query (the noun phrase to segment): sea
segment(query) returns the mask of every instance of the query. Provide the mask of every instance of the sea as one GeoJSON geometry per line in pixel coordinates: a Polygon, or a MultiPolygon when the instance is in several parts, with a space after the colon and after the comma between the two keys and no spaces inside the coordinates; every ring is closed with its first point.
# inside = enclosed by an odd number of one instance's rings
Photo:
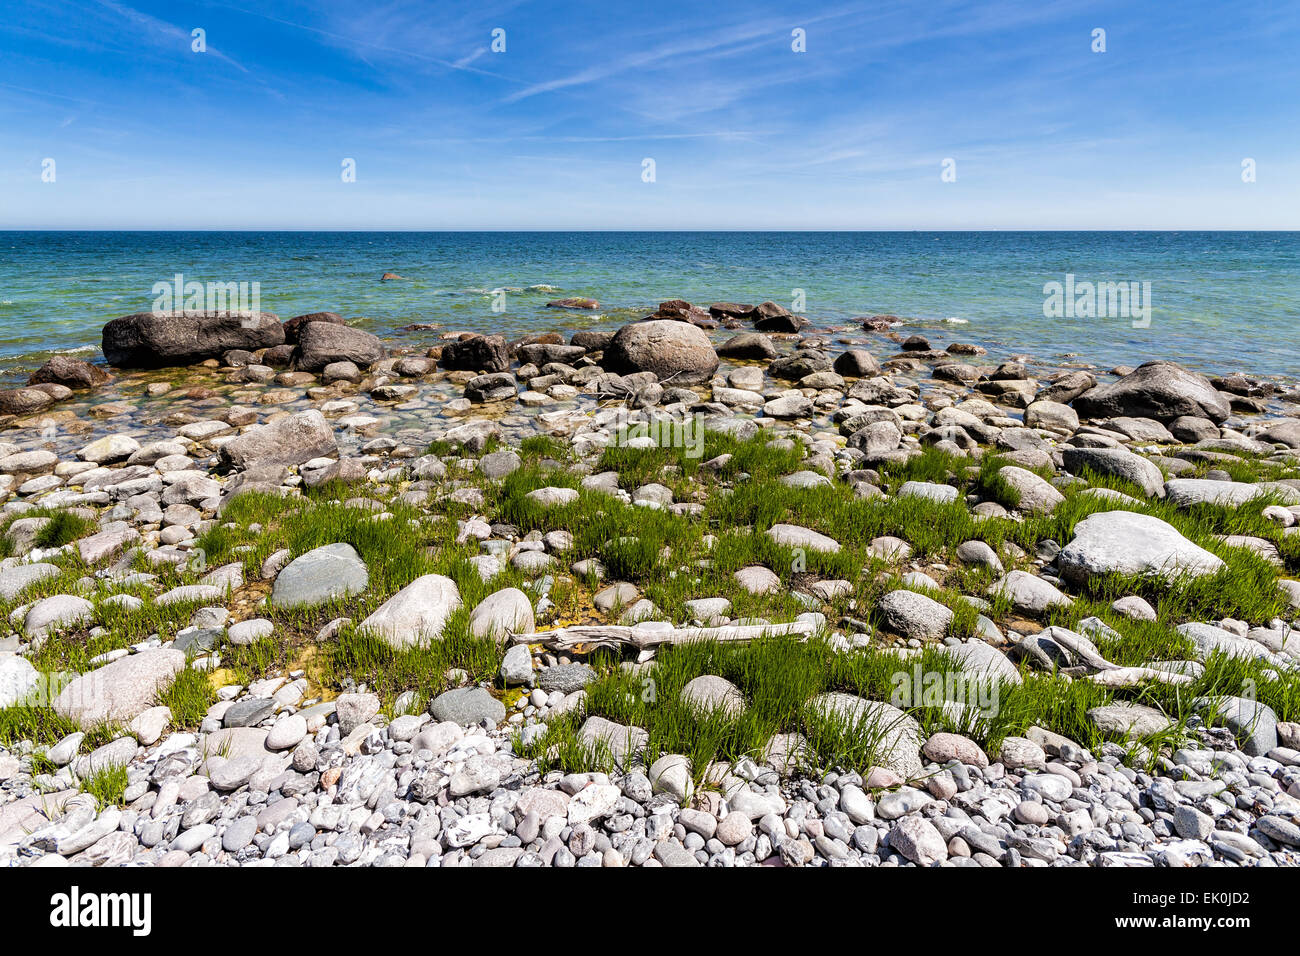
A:
{"type": "Polygon", "coordinates": [[[1300,232],[354,232],[0,231],[0,383],[17,384],[54,353],[100,361],[100,330],[111,318],[150,309],[193,282],[201,289],[234,283],[256,291],[258,306],[283,317],[330,310],[383,337],[431,345],[449,331],[525,333],[615,327],[648,314],[663,300],[759,302],[769,299],[806,316],[815,327],[842,331],[870,315],[896,315],[900,334],[921,334],[940,347],[955,340],[983,345],[995,359],[1022,354],[1044,362],[1085,362],[1104,368],[1166,358],[1210,374],[1245,373],[1294,380],[1300,377],[1300,232]],[[599,301],[596,312],[571,312],[546,307],[554,299],[579,296],[599,301]],[[381,282],[384,272],[403,277],[381,282]]]}

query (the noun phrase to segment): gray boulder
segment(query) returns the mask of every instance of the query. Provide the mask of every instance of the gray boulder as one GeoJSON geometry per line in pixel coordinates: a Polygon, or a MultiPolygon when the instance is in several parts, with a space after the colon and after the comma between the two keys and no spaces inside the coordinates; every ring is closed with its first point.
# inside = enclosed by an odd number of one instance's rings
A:
{"type": "Polygon", "coordinates": [[[1212,698],[1200,698],[1195,703],[1196,707],[1211,714],[1214,720],[1231,729],[1236,737],[1243,752],[1252,757],[1261,757],[1278,747],[1278,722],[1275,712],[1266,705],[1255,700],[1234,696],[1223,696],[1212,698]]]}
{"type": "Polygon", "coordinates": [[[873,701],[841,692],[833,692],[820,695],[808,703],[809,711],[819,717],[845,726],[859,729],[869,735],[874,744],[876,765],[895,772],[906,780],[918,777],[923,770],[920,755],[921,738],[920,727],[916,720],[890,704],[873,701]]]}
{"type": "Polygon", "coordinates": [[[1300,491],[1288,485],[1275,482],[1262,482],[1254,483],[1225,480],[1176,478],[1166,482],[1165,489],[1169,502],[1181,508],[1199,504],[1215,504],[1230,507],[1237,507],[1257,497],[1268,495],[1275,495],[1288,504],[1300,504],[1300,491]]]}
{"type": "Polygon", "coordinates": [[[1050,483],[1035,473],[1013,465],[1007,465],[999,469],[998,474],[1005,482],[1017,492],[1019,498],[1017,506],[1020,510],[1041,513],[1050,513],[1065,500],[1063,495],[1050,483]]]}
{"type": "Polygon", "coordinates": [[[444,627],[451,613],[463,606],[455,581],[440,574],[429,574],[417,578],[403,588],[362,621],[359,629],[375,636],[396,648],[427,645],[431,641],[441,639],[444,627]]]}
{"type": "Polygon", "coordinates": [[[1078,448],[1064,445],[1061,450],[1064,465],[1069,472],[1077,476],[1086,471],[1119,478],[1138,485],[1146,495],[1153,497],[1164,497],[1165,476],[1156,465],[1148,459],[1122,448],[1078,448]]]}
{"type": "Polygon", "coordinates": [[[336,543],[314,549],[294,559],[277,575],[270,599],[272,606],[280,608],[312,607],[363,592],[368,584],[368,572],[365,564],[352,546],[345,543],[336,543]]]}
{"type": "Polygon", "coordinates": [[[384,357],[385,352],[380,338],[363,330],[327,322],[312,321],[303,325],[298,332],[297,369],[316,373],[332,363],[349,361],[363,369],[384,357]]]}
{"type": "Polygon", "coordinates": [[[1079,414],[1093,419],[1122,416],[1145,417],[1165,422],[1184,416],[1203,418],[1219,424],[1231,414],[1229,402],[1217,391],[1206,377],[1168,361],[1153,361],[1145,363],[1116,382],[1097,386],[1075,399],[1072,405],[1079,414]]]}
{"type": "Polygon", "coordinates": [[[1215,573],[1224,567],[1224,561],[1190,541],[1169,524],[1156,517],[1127,511],[1112,511],[1092,514],[1076,524],[1073,539],[1056,557],[1062,578],[1073,583],[1082,583],[1092,576],[1109,573],[1157,575],[1169,580],[1182,576],[1192,577],[1215,573]]]}
{"type": "Polygon", "coordinates": [[[333,430],[319,410],[310,409],[252,428],[222,445],[219,450],[219,458],[224,468],[245,469],[256,466],[275,465],[292,466],[317,458],[335,455],[338,449],[333,430]]]}
{"type": "Polygon", "coordinates": [[[1033,614],[1042,614],[1049,606],[1068,606],[1073,603],[1071,598],[1064,594],[1051,583],[1025,571],[1014,570],[990,586],[988,593],[993,596],[1004,595],[1018,611],[1033,614]]]}
{"type": "Polygon", "coordinates": [[[505,588],[487,596],[472,611],[470,617],[470,633],[477,637],[489,637],[502,642],[508,635],[530,633],[535,629],[534,612],[531,602],[526,594],[518,588],[505,588]]]}
{"type": "Polygon", "coordinates": [[[11,603],[23,590],[41,580],[61,573],[59,568],[53,564],[37,562],[17,565],[0,571],[0,599],[11,603]]]}
{"type": "Polygon", "coordinates": [[[651,371],[662,381],[681,386],[706,382],[717,369],[720,363],[707,334],[690,323],[673,320],[652,320],[630,324],[619,329],[603,354],[602,365],[606,370],[620,374],[651,371]]]}
{"type": "Polygon", "coordinates": [[[953,618],[953,612],[946,606],[927,596],[914,591],[900,589],[888,593],[879,601],[878,608],[888,629],[909,638],[924,640],[938,640],[943,638],[953,618]]]}
{"type": "Polygon", "coordinates": [[[159,693],[166,689],[185,666],[185,654],[174,649],[164,648],[129,655],[74,679],[62,689],[53,702],[53,709],[61,716],[74,722],[84,731],[108,724],[125,724],[155,704],[159,693]]]}
{"type": "Polygon", "coordinates": [[[276,315],[266,312],[212,311],[138,313],[121,317],[106,324],[102,333],[102,351],[108,364],[119,367],[152,368],[188,364],[219,356],[232,349],[254,351],[284,344],[284,329],[276,315]]]}

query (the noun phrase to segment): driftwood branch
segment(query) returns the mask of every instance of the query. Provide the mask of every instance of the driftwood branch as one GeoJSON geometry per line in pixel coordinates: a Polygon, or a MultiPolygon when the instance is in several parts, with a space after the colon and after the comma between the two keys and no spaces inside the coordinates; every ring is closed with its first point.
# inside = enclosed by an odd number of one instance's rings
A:
{"type": "Polygon", "coordinates": [[[769,636],[791,635],[810,636],[816,626],[807,620],[789,623],[756,625],[730,625],[718,627],[676,627],[662,622],[643,622],[633,625],[576,625],[548,631],[515,634],[510,637],[513,643],[542,644],[558,650],[603,646],[627,645],[641,650],[652,649],[660,646],[705,641],[729,641],[746,642],[769,636]]]}

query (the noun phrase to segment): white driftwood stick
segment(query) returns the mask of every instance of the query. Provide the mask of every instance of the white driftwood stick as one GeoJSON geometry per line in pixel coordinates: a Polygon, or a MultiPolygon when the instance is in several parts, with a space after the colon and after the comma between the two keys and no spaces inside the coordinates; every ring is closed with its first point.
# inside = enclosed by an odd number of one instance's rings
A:
{"type": "Polygon", "coordinates": [[[601,645],[626,644],[643,650],[665,645],[714,640],[746,642],[769,636],[792,635],[808,636],[814,631],[814,624],[808,620],[780,624],[754,625],[730,625],[718,627],[677,627],[657,622],[644,622],[634,625],[578,625],[547,631],[512,635],[513,643],[542,643],[557,649],[564,649],[584,644],[601,645]]]}

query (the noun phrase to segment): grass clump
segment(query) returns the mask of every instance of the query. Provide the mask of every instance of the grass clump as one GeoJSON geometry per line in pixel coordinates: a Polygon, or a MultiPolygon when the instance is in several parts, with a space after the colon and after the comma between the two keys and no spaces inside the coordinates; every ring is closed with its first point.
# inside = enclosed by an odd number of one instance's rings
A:
{"type": "Polygon", "coordinates": [[[60,547],[80,538],[94,530],[96,526],[93,521],[67,510],[59,510],[52,514],[49,521],[36,532],[34,543],[36,547],[46,549],[60,547]]]}
{"type": "Polygon", "coordinates": [[[78,729],[74,722],[57,714],[51,707],[21,703],[0,709],[0,743],[10,747],[22,740],[29,740],[39,745],[52,745],[78,729]]]}
{"type": "Polygon", "coordinates": [[[188,666],[179,672],[175,680],[168,689],[160,694],[158,703],[168,707],[171,711],[173,725],[192,727],[201,723],[208,710],[217,699],[216,693],[206,673],[188,666]]]}
{"type": "Polygon", "coordinates": [[[129,783],[127,768],[123,765],[114,764],[98,769],[79,782],[80,791],[92,797],[101,811],[108,806],[123,806],[125,802],[125,793],[129,783]]]}

